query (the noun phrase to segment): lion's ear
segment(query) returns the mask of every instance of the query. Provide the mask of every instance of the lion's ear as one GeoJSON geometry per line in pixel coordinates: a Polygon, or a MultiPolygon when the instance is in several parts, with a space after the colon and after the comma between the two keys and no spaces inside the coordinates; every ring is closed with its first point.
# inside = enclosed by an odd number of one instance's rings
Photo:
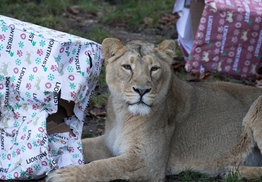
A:
{"type": "Polygon", "coordinates": [[[117,51],[122,48],[123,48],[123,45],[119,39],[113,38],[105,38],[102,43],[102,50],[105,61],[107,61],[110,57],[114,56],[117,51]]]}
{"type": "Polygon", "coordinates": [[[164,52],[173,59],[175,56],[175,52],[176,44],[174,40],[165,40],[161,42],[158,46],[159,50],[163,51],[164,52]]]}

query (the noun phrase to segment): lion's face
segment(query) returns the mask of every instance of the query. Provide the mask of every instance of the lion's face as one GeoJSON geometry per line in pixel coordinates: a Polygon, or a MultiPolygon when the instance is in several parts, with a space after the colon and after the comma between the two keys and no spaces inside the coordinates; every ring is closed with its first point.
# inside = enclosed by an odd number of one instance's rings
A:
{"type": "Polygon", "coordinates": [[[102,45],[104,55],[106,63],[106,80],[110,90],[111,94],[118,98],[126,104],[130,112],[135,115],[146,115],[150,113],[152,107],[161,101],[167,91],[169,82],[171,78],[170,64],[171,60],[170,52],[165,54],[165,51],[155,47],[153,44],[143,43],[139,41],[134,41],[124,46],[123,46],[119,40],[115,39],[105,39],[102,45]]]}

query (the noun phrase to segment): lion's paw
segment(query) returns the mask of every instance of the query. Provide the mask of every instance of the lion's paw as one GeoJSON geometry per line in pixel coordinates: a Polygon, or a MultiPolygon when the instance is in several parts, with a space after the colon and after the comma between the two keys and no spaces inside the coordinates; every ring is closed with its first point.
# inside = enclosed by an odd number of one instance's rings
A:
{"type": "Polygon", "coordinates": [[[67,167],[55,170],[49,173],[49,174],[46,179],[46,182],[77,182],[81,181],[80,179],[82,175],[81,176],[81,171],[82,171],[79,166],[70,166],[68,167],[67,167]]]}

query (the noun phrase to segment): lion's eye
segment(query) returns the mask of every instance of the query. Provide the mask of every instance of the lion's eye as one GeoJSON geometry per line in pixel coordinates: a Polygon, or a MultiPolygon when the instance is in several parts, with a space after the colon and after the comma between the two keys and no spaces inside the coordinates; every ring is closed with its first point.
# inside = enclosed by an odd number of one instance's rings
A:
{"type": "Polygon", "coordinates": [[[122,65],[124,69],[128,70],[132,70],[131,66],[127,64],[123,65],[122,65]]]}
{"type": "Polygon", "coordinates": [[[151,68],[151,72],[156,71],[160,68],[156,66],[155,66],[151,68]]]}

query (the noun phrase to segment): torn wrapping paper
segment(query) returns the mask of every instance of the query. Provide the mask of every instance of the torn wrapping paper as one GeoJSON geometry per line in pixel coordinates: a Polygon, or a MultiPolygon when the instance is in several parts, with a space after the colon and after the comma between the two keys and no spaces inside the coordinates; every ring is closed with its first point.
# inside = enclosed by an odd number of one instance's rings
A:
{"type": "Polygon", "coordinates": [[[190,52],[192,48],[194,40],[191,26],[190,9],[186,7],[185,6],[185,2],[181,0],[180,1],[176,1],[175,5],[174,3],[173,13],[178,13],[179,17],[180,17],[177,22],[176,25],[177,25],[178,39],[179,44],[181,44],[181,48],[183,48],[184,54],[188,55],[190,52]]]}
{"type": "Polygon", "coordinates": [[[216,72],[222,75],[231,75],[237,78],[242,78],[250,80],[254,80],[256,78],[256,74],[261,65],[261,58],[262,50],[261,46],[262,38],[261,28],[262,24],[261,18],[262,10],[262,4],[261,0],[256,1],[244,0],[246,1],[232,0],[206,0],[204,5],[204,0],[191,0],[190,8],[191,16],[191,22],[198,24],[194,38],[194,43],[190,51],[186,57],[186,70],[193,73],[210,72],[216,72]],[[203,11],[195,12],[193,8],[203,6],[203,11]],[[201,16],[198,21],[192,21],[192,17],[196,17],[200,13],[201,16]]]}
{"type": "Polygon", "coordinates": [[[0,179],[4,180],[17,179],[31,179],[43,177],[51,170],[69,165],[79,165],[83,163],[81,136],[83,126],[84,112],[92,92],[97,82],[103,59],[101,49],[101,45],[95,42],[62,32],[53,30],[0,15],[0,141],[1,145],[0,156],[0,179]],[[46,128],[48,116],[57,112],[60,98],[74,104],[73,111],[74,115],[64,119],[66,123],[72,132],[54,133],[48,136],[46,128]]]}

